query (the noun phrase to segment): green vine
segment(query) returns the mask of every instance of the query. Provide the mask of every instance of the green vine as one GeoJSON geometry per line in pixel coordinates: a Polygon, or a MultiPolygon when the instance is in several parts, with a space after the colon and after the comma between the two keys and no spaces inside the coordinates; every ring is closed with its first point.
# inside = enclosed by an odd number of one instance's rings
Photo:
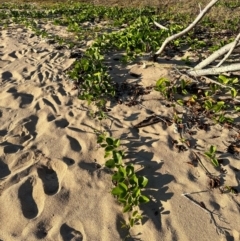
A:
{"type": "Polygon", "coordinates": [[[117,198],[118,202],[123,206],[123,213],[130,213],[129,222],[122,223],[122,227],[128,228],[129,229],[135,225],[138,221],[142,219],[142,216],[139,211],[139,206],[140,204],[149,202],[149,198],[142,194],[142,190],[147,186],[148,180],[146,177],[137,175],[132,164],[125,164],[123,161],[124,155],[124,151],[120,150],[120,140],[112,137],[107,137],[106,134],[98,134],[97,142],[105,149],[105,153],[104,158],[110,158],[106,161],[105,166],[114,170],[114,174],[112,176],[112,180],[115,185],[116,186],[112,188],[111,193],[112,195],[117,198]]]}

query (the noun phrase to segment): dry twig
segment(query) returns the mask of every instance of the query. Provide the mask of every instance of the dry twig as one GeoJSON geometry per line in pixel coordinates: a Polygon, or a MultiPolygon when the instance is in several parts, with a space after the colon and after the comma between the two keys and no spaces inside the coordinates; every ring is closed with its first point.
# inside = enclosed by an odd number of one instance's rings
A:
{"type": "Polygon", "coordinates": [[[167,38],[163,43],[161,47],[155,54],[155,56],[157,56],[161,54],[166,46],[169,42],[174,40],[182,36],[188,32],[193,28],[195,27],[195,26],[204,16],[211,8],[211,7],[215,4],[220,0],[212,0],[200,13],[194,21],[185,29],[179,33],[173,35],[167,38]]]}
{"type": "Polygon", "coordinates": [[[229,57],[234,49],[237,45],[238,41],[239,43],[240,37],[240,32],[232,44],[232,46],[229,51],[226,55],[222,60],[223,61],[219,61],[221,62],[215,67],[220,67],[225,60],[229,57]]]}
{"type": "Polygon", "coordinates": [[[204,204],[199,203],[189,196],[189,193],[183,193],[182,196],[183,196],[193,203],[195,205],[202,209],[202,210],[210,215],[210,220],[213,221],[214,224],[218,233],[224,234],[224,230],[225,228],[218,225],[214,217],[214,215],[216,215],[220,221],[224,221],[221,215],[221,214],[214,213],[214,212],[207,209],[204,204]]]}
{"type": "Polygon", "coordinates": [[[169,29],[164,26],[160,24],[155,21],[154,20],[154,24],[161,29],[167,30],[169,29]]]}

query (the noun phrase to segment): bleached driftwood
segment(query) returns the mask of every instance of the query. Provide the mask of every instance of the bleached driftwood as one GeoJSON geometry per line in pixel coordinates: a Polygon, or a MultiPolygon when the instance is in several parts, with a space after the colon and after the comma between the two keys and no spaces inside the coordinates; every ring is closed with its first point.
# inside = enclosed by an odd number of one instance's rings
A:
{"type": "MultiPolygon", "coordinates": [[[[215,52],[210,56],[192,69],[188,70],[188,74],[195,77],[205,75],[214,75],[222,73],[227,72],[237,71],[240,70],[240,63],[230,65],[226,66],[220,67],[224,62],[230,55],[234,49],[235,47],[240,45],[240,32],[239,34],[233,42],[222,47],[222,48],[215,52]],[[225,57],[220,62],[217,66],[217,67],[206,69],[201,69],[208,65],[221,56],[226,53],[227,53],[225,57]]],[[[154,54],[154,59],[156,59],[163,51],[166,46],[169,42],[178,38],[182,36],[191,30],[205,15],[219,0],[212,0],[202,11],[200,6],[200,12],[198,16],[196,18],[189,26],[179,33],[173,35],[168,37],[163,43],[159,50],[154,54]]],[[[165,27],[161,25],[156,22],[153,23],[160,28],[165,29],[165,27]]]]}
{"type": "Polygon", "coordinates": [[[202,9],[201,8],[201,4],[199,2],[199,8],[201,14],[202,9]]]}
{"type": "MultiPolygon", "coordinates": [[[[196,70],[202,69],[203,68],[211,63],[218,58],[223,55],[227,52],[231,50],[230,49],[234,46],[234,42],[233,42],[231,43],[230,43],[224,46],[220,49],[216,51],[211,55],[196,66],[193,68],[196,70]]],[[[240,40],[236,45],[235,47],[240,46],[240,40]]]]}
{"type": "Polygon", "coordinates": [[[222,67],[220,67],[224,61],[228,58],[234,49],[235,47],[240,46],[240,40],[239,42],[240,37],[240,33],[239,33],[235,40],[231,43],[228,44],[224,46],[220,49],[216,51],[211,55],[192,69],[188,71],[188,75],[189,74],[196,77],[198,76],[207,75],[214,75],[219,74],[225,72],[229,72],[236,71],[240,70],[240,63],[238,64],[234,64],[222,67]],[[225,57],[223,59],[215,68],[203,69],[201,69],[208,65],[221,56],[225,54],[226,53],[227,53],[225,57]]]}
{"type": "Polygon", "coordinates": [[[188,32],[193,28],[194,28],[196,24],[200,21],[211,8],[214,4],[215,4],[220,0],[212,0],[199,14],[195,20],[185,29],[179,33],[173,35],[167,38],[163,43],[161,47],[155,54],[155,56],[156,56],[160,55],[166,46],[169,42],[178,38],[182,36],[188,32]]]}
{"type": "Polygon", "coordinates": [[[155,21],[154,20],[154,24],[158,27],[165,30],[167,30],[169,29],[164,26],[160,24],[155,21]]]}
{"type": "Polygon", "coordinates": [[[240,70],[240,63],[236,63],[238,64],[226,65],[228,66],[217,67],[206,69],[190,69],[187,73],[192,76],[197,77],[197,76],[210,75],[217,75],[221,73],[227,72],[231,72],[240,70]]]}
{"type": "Polygon", "coordinates": [[[199,76],[208,75],[215,75],[220,74],[226,72],[230,72],[239,71],[240,69],[240,62],[238,63],[220,67],[225,60],[229,57],[236,46],[240,46],[240,40],[239,42],[240,36],[240,32],[233,42],[222,47],[222,48],[215,52],[210,56],[199,64],[194,68],[189,70],[188,73],[190,75],[195,77],[199,76]],[[226,53],[227,52],[228,52],[224,58],[220,62],[217,66],[213,68],[203,69],[202,68],[213,62],[215,60],[222,55],[226,53]]]}
{"type": "Polygon", "coordinates": [[[220,62],[216,67],[220,67],[224,62],[231,54],[234,49],[237,45],[239,43],[240,45],[240,40],[239,42],[240,36],[240,32],[233,42],[231,48],[224,58],[220,62]]]}

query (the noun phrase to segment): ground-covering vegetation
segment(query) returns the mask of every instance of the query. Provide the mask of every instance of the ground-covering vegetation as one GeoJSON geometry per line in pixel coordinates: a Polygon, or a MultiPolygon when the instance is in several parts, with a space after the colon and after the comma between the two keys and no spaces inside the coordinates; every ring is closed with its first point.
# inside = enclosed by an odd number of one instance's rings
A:
{"type": "MultiPolygon", "coordinates": [[[[97,106],[99,110],[93,115],[100,119],[107,118],[106,102],[111,101],[117,105],[116,95],[118,88],[117,84],[111,78],[108,72],[108,68],[105,63],[105,56],[110,53],[119,51],[123,52],[121,60],[123,64],[135,60],[140,56],[156,52],[167,37],[184,29],[192,20],[195,11],[186,13],[181,11],[173,15],[177,5],[164,12],[158,5],[139,8],[133,8],[125,5],[125,7],[99,5],[86,3],[66,2],[55,4],[44,4],[39,5],[25,3],[21,4],[7,3],[1,4],[0,23],[6,28],[12,24],[18,24],[29,28],[37,35],[47,39],[51,44],[57,44],[59,48],[64,47],[72,49],[72,56],[76,61],[67,73],[78,91],[79,98],[97,106]],[[67,38],[49,33],[41,27],[40,23],[50,22],[54,25],[64,26],[70,34],[67,38]],[[153,21],[163,24],[167,29],[158,29],[153,21]],[[90,47],[85,46],[88,40],[94,40],[90,47]],[[79,48],[86,50],[79,52],[79,48]]],[[[240,110],[239,93],[239,79],[235,76],[218,75],[215,80],[217,83],[179,78],[169,79],[165,78],[157,79],[155,86],[150,86],[150,91],[157,91],[168,101],[171,106],[182,105],[191,111],[191,123],[206,129],[210,127],[200,123],[199,114],[229,128],[236,127],[234,121],[240,110]]],[[[123,162],[124,154],[119,148],[120,140],[98,133],[98,142],[105,150],[105,158],[110,155],[110,159],[106,161],[106,167],[116,170],[111,179],[116,183],[111,192],[124,207],[123,212],[131,212],[129,223],[125,225],[130,229],[141,217],[139,210],[134,208],[142,203],[148,202],[149,198],[141,194],[141,189],[146,187],[148,180],[144,177],[138,177],[134,170],[134,166],[123,162]]],[[[165,51],[166,56],[173,53],[180,53],[182,48],[189,48],[200,60],[203,52],[210,53],[233,40],[240,29],[240,19],[238,14],[220,21],[210,14],[198,26],[184,36],[171,42],[165,51]]],[[[240,10],[240,1],[221,1],[214,7],[221,9],[236,9],[240,10]]],[[[220,165],[215,153],[217,149],[211,145],[209,150],[204,154],[217,169],[220,165]]],[[[184,121],[181,116],[176,115],[171,118],[178,128],[182,128],[184,121]]],[[[211,184],[212,188],[219,186],[218,178],[210,175],[211,184]]],[[[237,153],[234,145],[228,148],[233,153],[237,153]]],[[[231,187],[226,186],[224,190],[236,191],[231,187]]],[[[184,59],[188,65],[192,64],[191,59],[184,59]]],[[[187,140],[182,139],[187,144],[187,140]]]]}
{"type": "Polygon", "coordinates": [[[146,177],[137,175],[132,164],[127,164],[123,163],[124,151],[119,149],[120,147],[120,140],[111,137],[107,137],[105,133],[98,133],[98,138],[97,142],[105,149],[105,153],[104,158],[111,158],[106,161],[106,167],[112,169],[116,169],[112,177],[112,181],[115,183],[115,187],[113,188],[111,192],[123,206],[123,213],[131,211],[131,214],[129,218],[129,222],[124,222],[122,227],[129,228],[133,227],[142,217],[142,216],[137,208],[141,203],[145,203],[149,202],[149,198],[142,194],[140,190],[147,186],[148,180],[146,177]]]}

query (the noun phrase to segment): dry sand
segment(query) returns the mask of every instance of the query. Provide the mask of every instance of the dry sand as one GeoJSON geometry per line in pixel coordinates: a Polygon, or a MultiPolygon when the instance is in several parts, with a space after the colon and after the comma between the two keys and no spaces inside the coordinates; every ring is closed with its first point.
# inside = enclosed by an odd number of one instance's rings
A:
{"type": "MultiPolygon", "coordinates": [[[[110,172],[104,166],[103,150],[98,148],[94,129],[108,131],[114,138],[120,138],[127,155],[127,159],[134,163],[139,175],[144,175],[150,180],[145,193],[152,200],[141,207],[144,217],[142,224],[135,226],[130,232],[132,237],[125,240],[160,241],[177,241],[240,240],[240,197],[229,193],[222,195],[218,189],[209,189],[207,176],[201,166],[194,167],[188,164],[191,160],[191,150],[179,154],[177,149],[171,147],[171,138],[179,140],[180,136],[174,129],[174,125],[167,128],[161,123],[137,129],[133,126],[151,115],[150,111],[166,116],[172,116],[174,110],[163,105],[159,93],[153,91],[150,95],[146,96],[143,103],[145,107],[137,106],[114,105],[109,103],[111,110],[109,114],[110,118],[101,122],[90,117],[87,104],[76,98],[76,91],[71,90],[73,86],[64,72],[73,62],[69,57],[70,51],[66,49],[58,50],[26,29],[11,26],[7,29],[1,29],[0,38],[0,195],[0,241],[32,241],[36,240],[57,241],[122,241],[128,232],[120,227],[123,220],[122,208],[110,194],[112,185],[110,172]],[[183,196],[182,193],[191,193],[190,197],[198,203],[203,202],[210,213],[205,211],[183,196]]],[[[233,141],[231,135],[236,132],[214,125],[208,133],[201,129],[191,140],[199,145],[199,151],[207,150],[212,144],[216,145],[218,150],[224,152],[221,156],[225,158],[224,167],[228,172],[221,177],[226,185],[235,186],[240,192],[240,161],[226,152],[226,147],[222,142],[233,141]],[[212,138],[213,134],[218,138],[212,138]]],[[[115,81],[137,81],[128,74],[129,70],[143,74],[137,82],[145,86],[154,84],[158,78],[169,75],[169,65],[148,66],[145,70],[136,65],[130,65],[123,68],[110,58],[108,62],[112,69],[111,74],[115,81]]],[[[212,165],[203,159],[206,167],[212,172],[217,174],[212,165]]]]}

